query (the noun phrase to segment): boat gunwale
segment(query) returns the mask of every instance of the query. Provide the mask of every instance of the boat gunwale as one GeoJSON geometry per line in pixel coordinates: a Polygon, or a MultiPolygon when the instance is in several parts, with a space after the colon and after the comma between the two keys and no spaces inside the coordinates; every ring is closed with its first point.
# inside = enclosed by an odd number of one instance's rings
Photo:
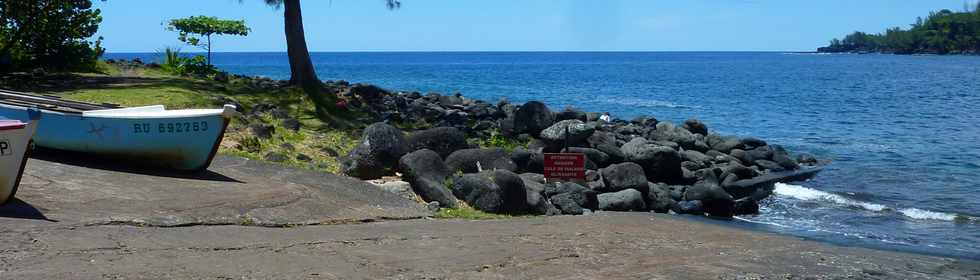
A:
{"type": "MultiPolygon", "coordinates": [[[[131,115],[121,115],[117,116],[105,115],[86,115],[82,112],[74,111],[60,110],[53,108],[37,108],[41,111],[50,114],[54,114],[75,117],[97,119],[176,119],[193,118],[219,116],[226,118],[230,118],[225,109],[198,109],[201,110],[214,110],[214,112],[201,113],[178,115],[159,115],[155,116],[151,115],[147,116],[131,115]]],[[[0,107],[6,107],[14,109],[21,109],[25,110],[32,107],[4,102],[5,100],[0,99],[0,107]]],[[[169,110],[172,112],[181,111],[179,110],[169,110]]]]}

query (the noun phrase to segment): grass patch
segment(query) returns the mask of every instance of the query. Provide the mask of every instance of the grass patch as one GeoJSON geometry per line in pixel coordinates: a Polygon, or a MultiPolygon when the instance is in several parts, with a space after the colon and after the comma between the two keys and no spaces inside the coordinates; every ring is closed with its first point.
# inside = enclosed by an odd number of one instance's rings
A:
{"type": "Polygon", "coordinates": [[[507,152],[511,152],[517,148],[527,148],[528,143],[520,141],[516,139],[510,138],[504,136],[498,131],[494,131],[489,138],[471,138],[467,140],[471,144],[477,145],[482,148],[501,148],[507,151],[507,152]]]}
{"type": "Polygon", "coordinates": [[[175,79],[165,79],[155,83],[103,88],[74,90],[61,93],[64,99],[95,103],[113,103],[128,107],[161,104],[173,109],[211,107],[213,102],[211,98],[217,94],[195,89],[195,87],[188,85],[191,81],[175,79]]]}
{"type": "Polygon", "coordinates": [[[341,170],[336,156],[347,154],[359,141],[352,131],[334,130],[318,130],[302,127],[297,132],[284,127],[281,120],[276,120],[269,116],[265,115],[260,117],[264,122],[273,125],[274,131],[271,138],[263,139],[253,136],[245,125],[237,124],[228,130],[220,148],[219,153],[257,160],[264,160],[266,153],[278,153],[283,155],[288,159],[278,164],[305,169],[322,171],[339,174],[341,170]],[[300,158],[300,154],[307,157],[305,160],[300,158]]]}
{"type": "Polygon", "coordinates": [[[446,219],[455,219],[478,220],[507,219],[515,216],[489,213],[475,209],[470,206],[464,204],[456,208],[441,208],[434,216],[435,218],[446,219]]]}

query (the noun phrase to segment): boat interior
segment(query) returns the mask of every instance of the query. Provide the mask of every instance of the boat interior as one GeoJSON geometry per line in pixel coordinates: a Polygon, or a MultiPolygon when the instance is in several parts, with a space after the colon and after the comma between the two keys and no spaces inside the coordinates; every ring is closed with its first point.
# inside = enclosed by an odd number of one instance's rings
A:
{"type": "Polygon", "coordinates": [[[82,113],[86,111],[114,109],[120,108],[120,105],[107,103],[99,104],[89,103],[76,101],[64,100],[57,96],[45,95],[12,91],[8,90],[0,89],[0,104],[4,104],[23,107],[37,107],[41,109],[46,110],[70,113],[82,113]]]}

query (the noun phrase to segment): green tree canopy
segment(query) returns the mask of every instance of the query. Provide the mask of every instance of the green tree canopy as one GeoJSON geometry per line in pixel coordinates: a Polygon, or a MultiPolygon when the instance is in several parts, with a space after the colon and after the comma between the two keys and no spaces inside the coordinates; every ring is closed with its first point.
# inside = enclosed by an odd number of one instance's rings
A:
{"type": "Polygon", "coordinates": [[[99,9],[93,9],[91,0],[19,0],[15,1],[0,1],[0,70],[12,70],[38,67],[59,70],[92,70],[98,58],[104,51],[101,47],[101,37],[93,42],[87,40],[97,32],[102,19],[99,9]]]}
{"type": "Polygon", "coordinates": [[[208,65],[211,64],[212,43],[211,38],[212,35],[229,35],[246,36],[250,30],[246,25],[244,20],[225,20],[207,16],[193,16],[188,18],[176,19],[171,20],[168,27],[169,31],[177,31],[179,34],[178,39],[187,44],[200,47],[208,52],[208,65]],[[202,37],[206,40],[202,42],[202,37]]]}
{"type": "Polygon", "coordinates": [[[884,33],[872,34],[857,32],[848,35],[841,40],[835,39],[831,41],[829,46],[817,49],[822,52],[874,52],[904,54],[926,53],[939,54],[980,54],[980,2],[975,9],[966,9],[962,12],[955,12],[948,10],[933,12],[925,19],[919,18],[907,30],[897,27],[887,29],[884,33]]]}

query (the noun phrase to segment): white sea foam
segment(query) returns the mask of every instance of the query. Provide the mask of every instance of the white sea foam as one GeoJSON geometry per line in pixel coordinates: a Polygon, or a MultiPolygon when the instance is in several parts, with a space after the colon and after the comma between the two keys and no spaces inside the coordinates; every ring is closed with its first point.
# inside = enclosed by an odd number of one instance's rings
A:
{"type": "Polygon", "coordinates": [[[825,201],[850,206],[858,207],[873,211],[883,211],[889,208],[880,204],[856,201],[839,195],[800,186],[782,183],[776,183],[774,192],[778,195],[792,197],[800,200],[811,201],[825,201]]]}
{"type": "MultiPolygon", "coordinates": [[[[842,205],[857,207],[876,212],[887,211],[893,209],[884,205],[858,201],[839,195],[801,186],[782,183],[776,183],[774,192],[778,195],[790,197],[801,200],[808,201],[824,201],[842,205]]],[[[957,218],[957,214],[938,212],[914,208],[903,208],[896,211],[909,218],[919,220],[955,221],[957,218]]]]}
{"type": "Polygon", "coordinates": [[[691,109],[699,109],[702,107],[698,106],[684,105],[662,100],[648,99],[633,98],[627,99],[615,98],[610,99],[606,102],[622,105],[627,105],[639,107],[645,107],[649,108],[651,107],[668,108],[691,109]]]}
{"type": "Polygon", "coordinates": [[[947,213],[937,212],[913,208],[900,209],[899,212],[908,217],[915,219],[931,220],[954,221],[958,215],[947,213]]]}

